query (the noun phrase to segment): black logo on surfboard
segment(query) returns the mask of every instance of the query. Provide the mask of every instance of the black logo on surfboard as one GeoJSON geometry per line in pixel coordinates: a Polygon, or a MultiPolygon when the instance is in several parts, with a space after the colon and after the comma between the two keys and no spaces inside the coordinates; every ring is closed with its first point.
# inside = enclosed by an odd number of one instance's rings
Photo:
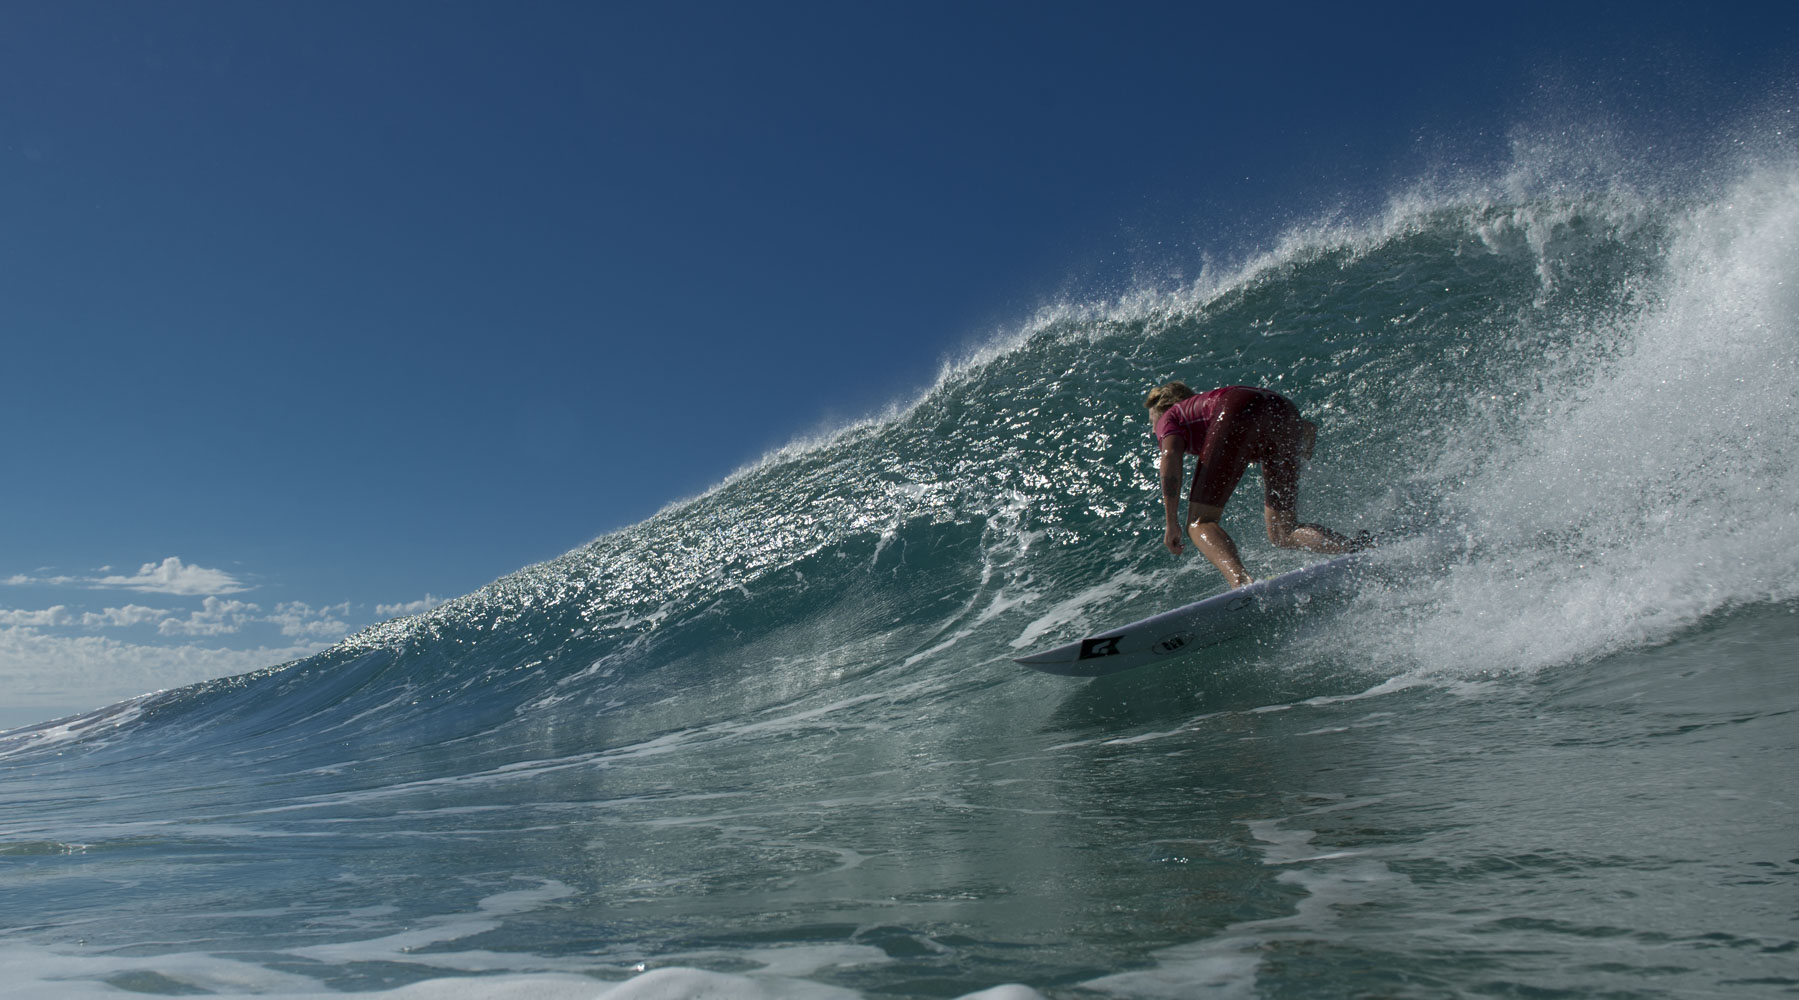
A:
{"type": "Polygon", "coordinates": [[[1179,632],[1164,637],[1151,647],[1153,653],[1160,655],[1168,655],[1179,651],[1187,647],[1196,637],[1193,633],[1185,632],[1179,632]]]}
{"type": "Polygon", "coordinates": [[[1116,647],[1123,636],[1115,636],[1099,638],[1089,638],[1082,641],[1079,659],[1083,660],[1117,654],[1121,651],[1116,647]]]}

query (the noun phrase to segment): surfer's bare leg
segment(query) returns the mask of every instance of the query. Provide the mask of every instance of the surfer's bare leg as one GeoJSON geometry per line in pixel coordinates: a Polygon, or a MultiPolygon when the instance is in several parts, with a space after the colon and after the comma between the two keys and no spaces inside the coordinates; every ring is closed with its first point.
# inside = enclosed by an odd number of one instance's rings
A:
{"type": "Polygon", "coordinates": [[[1299,523],[1296,511],[1299,492],[1300,457],[1309,455],[1315,442],[1316,425],[1302,419],[1298,424],[1292,452],[1270,456],[1262,461],[1265,521],[1270,542],[1280,548],[1301,549],[1327,554],[1341,554],[1368,547],[1371,541],[1365,532],[1352,541],[1319,524],[1299,523]]]}
{"type": "Polygon", "coordinates": [[[1298,522],[1296,512],[1279,510],[1270,506],[1264,506],[1265,520],[1270,542],[1280,548],[1301,549],[1328,554],[1339,554],[1354,551],[1363,546],[1320,525],[1298,522]]]}
{"type": "Polygon", "coordinates": [[[1191,504],[1188,534],[1198,549],[1226,578],[1232,587],[1240,587],[1254,581],[1243,567],[1233,540],[1219,523],[1223,507],[1191,504]]]}

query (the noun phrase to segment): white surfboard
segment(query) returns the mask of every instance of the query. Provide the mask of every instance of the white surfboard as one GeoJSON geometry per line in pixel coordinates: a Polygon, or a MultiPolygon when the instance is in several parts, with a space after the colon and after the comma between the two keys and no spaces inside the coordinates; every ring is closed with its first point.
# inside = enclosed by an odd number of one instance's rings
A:
{"type": "Polygon", "coordinates": [[[1111,630],[1015,660],[1045,673],[1081,677],[1104,676],[1198,650],[1245,634],[1275,614],[1294,608],[1314,597],[1349,587],[1354,581],[1355,571],[1369,557],[1366,552],[1344,555],[1316,563],[1111,630]]]}

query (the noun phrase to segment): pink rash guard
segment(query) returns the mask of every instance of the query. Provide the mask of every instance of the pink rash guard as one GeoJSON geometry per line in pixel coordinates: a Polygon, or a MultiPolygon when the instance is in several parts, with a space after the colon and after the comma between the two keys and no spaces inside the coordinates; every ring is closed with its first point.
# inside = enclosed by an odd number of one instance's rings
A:
{"type": "Polygon", "coordinates": [[[1159,443],[1172,435],[1184,440],[1184,450],[1199,456],[1191,493],[1192,502],[1221,508],[1234,491],[1250,463],[1261,462],[1267,507],[1289,512],[1296,509],[1299,456],[1304,427],[1294,404],[1276,392],[1250,386],[1226,386],[1192,396],[1166,409],[1153,428],[1159,443]]]}

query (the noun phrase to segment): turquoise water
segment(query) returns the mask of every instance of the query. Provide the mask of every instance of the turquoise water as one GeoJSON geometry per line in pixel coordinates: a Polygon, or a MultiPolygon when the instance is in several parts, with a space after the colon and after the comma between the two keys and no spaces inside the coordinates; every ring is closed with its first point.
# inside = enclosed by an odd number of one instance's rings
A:
{"type": "MultiPolygon", "coordinates": [[[[315,658],[0,737],[0,988],[16,996],[219,995],[918,997],[1782,996],[1799,992],[1799,825],[1791,779],[1799,738],[1791,654],[1799,635],[1799,324],[1799,168],[1776,157],[1674,191],[1513,175],[1397,197],[1378,218],[1298,228],[1260,255],[1175,285],[1049,308],[946,372],[915,404],[770,456],[701,497],[418,617],[376,627],[315,658]],[[1214,571],[1164,553],[1143,391],[1165,378],[1276,386],[1325,428],[1304,482],[1303,514],[1340,528],[1445,534],[1457,541],[1438,561],[1371,579],[1350,599],[1177,661],[1087,682],[1018,669],[1011,657],[1216,591],[1214,571]]],[[[1226,515],[1255,573],[1303,564],[1260,539],[1257,505],[1239,498],[1226,515]]]]}

